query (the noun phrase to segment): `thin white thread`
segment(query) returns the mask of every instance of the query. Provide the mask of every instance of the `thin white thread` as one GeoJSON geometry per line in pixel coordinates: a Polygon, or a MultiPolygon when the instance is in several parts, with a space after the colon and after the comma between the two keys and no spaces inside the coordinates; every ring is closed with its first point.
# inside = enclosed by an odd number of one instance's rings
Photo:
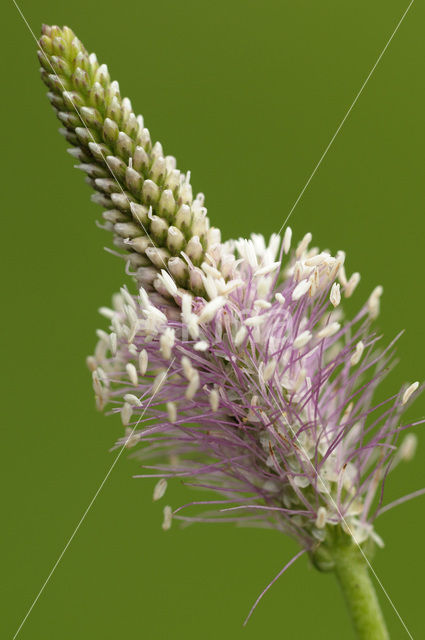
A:
{"type": "MultiPolygon", "coordinates": [[[[14,4],[34,39],[37,45],[37,47],[41,52],[52,70],[53,74],[57,77],[64,91],[67,91],[59,75],[57,74],[48,57],[41,47],[38,40],[25,17],[22,11],[15,0],[11,0],[14,4]]],[[[131,202],[125,192],[112,169],[109,165],[101,149],[100,150],[100,154],[108,169],[112,175],[116,183],[129,204],[130,207],[131,202]]],[[[69,100],[93,142],[97,143],[92,133],[86,124],[78,108],[70,95],[69,100]]],[[[138,221],[149,240],[152,244],[154,248],[159,249],[152,239],[141,220],[138,221]]],[[[173,277],[169,271],[168,266],[162,257],[158,250],[158,254],[166,270],[169,274],[172,279],[173,277]]]]}
{"type": "Polygon", "coordinates": [[[342,120],[311,174],[297,198],[288,214],[284,222],[278,232],[279,236],[285,226],[317,171],[333,143],[358,100],[368,82],[399,28],[414,2],[414,0],[411,1],[400,19],[394,30],[362,85],[354,100],[342,120]]]}
{"type": "MultiPolygon", "coordinates": [[[[93,497],[63,549],[43,584],[14,635],[12,640],[16,639],[22,628],[32,611],[38,600],[44,591],[60,562],[85,519],[118,461],[127,444],[132,437],[135,431],[150,405],[159,389],[159,387],[156,392],[152,394],[141,415],[137,421],[134,427],[122,446],[103,480],[99,486],[93,497]]],[[[176,359],[174,357],[164,375],[165,377],[176,359]]]]}

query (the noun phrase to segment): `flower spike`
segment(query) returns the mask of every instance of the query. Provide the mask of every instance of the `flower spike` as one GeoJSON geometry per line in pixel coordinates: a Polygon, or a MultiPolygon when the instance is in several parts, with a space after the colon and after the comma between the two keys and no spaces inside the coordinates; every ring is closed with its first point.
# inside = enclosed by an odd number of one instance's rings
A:
{"type": "MultiPolygon", "coordinates": [[[[189,171],[186,175],[177,170],[174,156],[165,156],[160,142],[152,143],[149,131],[144,125],[143,117],[134,113],[129,99],[121,97],[118,83],[111,80],[106,64],[98,64],[95,54],[89,54],[80,41],[68,27],[44,26],[38,53],[42,79],[49,89],[48,96],[54,110],[63,127],[60,131],[73,146],[69,151],[80,163],[76,166],[86,174],[86,181],[95,191],[91,199],[104,208],[104,227],[113,232],[115,245],[127,253],[132,266],[140,270],[138,279],[142,284],[144,267],[153,264],[156,269],[166,269],[179,287],[190,288],[190,269],[202,264],[209,249],[218,242],[218,231],[210,228],[202,193],[193,198],[189,171]],[[182,251],[191,259],[181,260],[182,251]]],[[[201,282],[200,292],[205,293],[201,282]]]]}
{"type": "MultiPolygon", "coordinates": [[[[385,401],[374,402],[374,393],[392,361],[394,342],[382,349],[372,324],[379,314],[383,288],[377,285],[352,320],[344,314],[344,299],[353,296],[361,277],[357,272],[346,278],[344,251],[334,255],[310,246],[313,237],[308,232],[292,250],[292,231],[288,226],[282,240],[274,234],[268,243],[261,234],[222,243],[219,230],[210,227],[201,193],[193,199],[189,173],[180,175],[173,157],[164,155],[161,144],[152,145],[148,129],[109,76],[108,69],[87,51],[69,28],[43,27],[39,56],[50,102],[64,126],[62,133],[73,146],[71,151],[96,193],[92,198],[104,207],[105,227],[113,232],[115,245],[125,252],[139,290],[134,295],[124,286],[100,312],[108,322],[107,330],[100,330],[94,354],[88,358],[97,408],[118,415],[125,431],[116,446],[135,448],[134,454],[148,469],[138,477],[157,478],[152,500],[163,498],[169,478],[184,479],[196,487],[214,491],[219,499],[193,502],[173,510],[168,504],[163,507],[163,531],[169,530],[174,522],[234,522],[240,525],[276,529],[296,539],[302,548],[294,560],[306,551],[318,570],[334,570],[345,590],[360,638],[388,639],[373,587],[367,576],[367,558],[373,546],[384,544],[375,527],[376,517],[404,499],[383,506],[384,485],[390,470],[415,455],[416,437],[403,431],[421,422],[403,424],[403,414],[419,389],[419,381],[403,387],[385,401]],[[202,504],[206,511],[184,512],[202,504]]],[[[291,560],[259,597],[289,567],[291,560]]],[[[423,494],[418,490],[405,499],[423,494]]]]}

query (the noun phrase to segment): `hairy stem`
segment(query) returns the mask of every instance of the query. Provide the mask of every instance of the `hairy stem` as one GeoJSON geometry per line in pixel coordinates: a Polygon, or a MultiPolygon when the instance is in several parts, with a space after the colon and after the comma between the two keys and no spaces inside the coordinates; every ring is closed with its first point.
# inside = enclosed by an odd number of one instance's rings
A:
{"type": "Polygon", "coordinates": [[[333,553],[335,564],[335,573],[342,590],[358,640],[389,640],[389,636],[374,587],[369,574],[367,564],[358,549],[352,545],[343,545],[336,548],[333,553]]]}

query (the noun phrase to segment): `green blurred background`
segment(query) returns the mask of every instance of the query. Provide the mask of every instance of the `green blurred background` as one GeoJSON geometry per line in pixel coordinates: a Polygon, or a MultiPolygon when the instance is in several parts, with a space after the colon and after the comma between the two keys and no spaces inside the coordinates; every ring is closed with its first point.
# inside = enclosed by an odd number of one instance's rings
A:
{"type": "MultiPolygon", "coordinates": [[[[407,5],[407,0],[316,1],[184,0],[178,2],[21,0],[21,8],[37,36],[42,22],[68,24],[110,70],[167,153],[176,154],[181,169],[191,169],[194,188],[205,192],[211,220],[229,237],[259,231],[267,235],[279,228],[407,5]]],[[[96,311],[125,280],[121,263],[102,250],[111,240],[93,224],[101,211],[89,201],[89,190],[67,153],[39,77],[34,40],[10,0],[3,4],[2,111],[3,242],[2,413],[3,563],[1,637],[11,638],[113,460],[109,448],[121,430],[119,420],[96,413],[84,357],[93,350],[96,328],[104,324],[96,311]]],[[[334,578],[312,570],[304,557],[268,592],[245,630],[241,624],[256,596],[296,551],[296,545],[279,534],[220,525],[201,525],[165,533],[160,529],[163,503],[151,504],[152,482],[132,479],[139,467],[123,455],[21,632],[22,639],[250,639],[263,638],[349,640],[353,637],[334,578]]],[[[358,269],[363,276],[352,305],[360,305],[376,283],[385,288],[380,324],[387,340],[404,327],[407,331],[397,347],[402,361],[384,385],[389,394],[405,381],[424,380],[424,146],[425,78],[424,4],[416,1],[291,218],[297,238],[310,230],[318,246],[348,252],[348,273],[358,269]]],[[[425,497],[384,515],[377,526],[387,545],[376,557],[374,567],[414,638],[425,638],[423,600],[425,497]]],[[[420,447],[415,461],[396,470],[387,487],[387,501],[424,485],[425,440],[419,428],[420,447]]],[[[380,591],[392,639],[408,637],[380,591]]],[[[174,507],[189,500],[194,493],[175,482],[166,498],[174,507]]],[[[425,413],[423,396],[408,413],[419,418],[425,413]]]]}

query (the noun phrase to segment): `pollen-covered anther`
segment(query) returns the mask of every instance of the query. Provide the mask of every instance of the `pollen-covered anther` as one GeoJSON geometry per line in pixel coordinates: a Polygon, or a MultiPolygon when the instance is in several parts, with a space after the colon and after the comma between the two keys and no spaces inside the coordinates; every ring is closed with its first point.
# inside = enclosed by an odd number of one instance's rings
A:
{"type": "Polygon", "coordinates": [[[317,511],[317,515],[315,523],[315,525],[318,529],[322,529],[326,526],[327,516],[327,511],[326,507],[322,506],[320,506],[317,511]]]}
{"type": "Polygon", "coordinates": [[[416,434],[412,433],[406,436],[403,441],[400,447],[399,451],[399,455],[400,459],[407,462],[413,459],[416,452],[418,441],[416,434]]]}
{"type": "Polygon", "coordinates": [[[142,349],[139,354],[138,361],[140,374],[143,376],[145,375],[147,370],[148,364],[148,355],[146,350],[142,349]]]}
{"type": "Polygon", "coordinates": [[[166,405],[167,413],[169,422],[173,424],[176,422],[177,418],[177,407],[175,403],[171,401],[170,401],[166,403],[166,405]]]}
{"type": "Polygon", "coordinates": [[[262,378],[264,382],[268,382],[273,376],[275,372],[277,364],[277,362],[275,358],[271,358],[267,363],[260,371],[262,374],[262,378]]]}
{"type": "Polygon", "coordinates": [[[175,341],[175,332],[173,328],[167,327],[163,333],[160,338],[160,347],[161,355],[168,361],[171,357],[172,351],[175,341]]]}
{"type": "Polygon", "coordinates": [[[402,399],[402,404],[405,405],[410,399],[414,393],[415,393],[419,386],[419,382],[417,381],[413,383],[404,391],[404,393],[402,399]]]}
{"type": "Polygon", "coordinates": [[[162,387],[166,380],[167,376],[167,371],[165,370],[161,370],[156,376],[152,384],[152,395],[156,395],[162,387]]]}
{"type": "Polygon", "coordinates": [[[352,274],[347,282],[344,287],[344,292],[346,297],[349,298],[353,293],[360,281],[360,273],[356,272],[352,274]]]}
{"type": "Polygon", "coordinates": [[[312,333],[308,330],[305,330],[296,337],[293,343],[294,348],[296,349],[300,349],[306,345],[308,344],[312,337],[312,333]]]}
{"type": "Polygon", "coordinates": [[[173,279],[165,270],[166,269],[161,269],[161,274],[157,277],[159,278],[170,295],[170,296],[174,296],[177,295],[177,286],[173,279]]]}
{"type": "Polygon", "coordinates": [[[368,310],[371,318],[375,318],[379,315],[380,305],[380,299],[382,295],[383,291],[383,287],[379,285],[373,290],[368,300],[367,305],[368,310]]]}
{"type": "Polygon", "coordinates": [[[350,360],[351,365],[357,365],[360,360],[363,354],[364,350],[364,343],[360,340],[356,345],[354,352],[351,357],[350,360]]]}
{"type": "Polygon", "coordinates": [[[172,511],[171,507],[167,505],[167,506],[164,507],[163,514],[163,519],[162,528],[165,532],[166,531],[170,529],[172,524],[172,511]]]}
{"type": "Polygon", "coordinates": [[[125,394],[124,397],[124,401],[132,406],[142,406],[142,404],[140,400],[136,395],[132,394],[125,394]]]}
{"type": "Polygon", "coordinates": [[[331,322],[331,323],[319,331],[317,335],[318,338],[321,339],[327,338],[332,336],[336,334],[339,330],[341,326],[340,323],[336,322],[331,322]]]}
{"type": "Polygon", "coordinates": [[[292,233],[292,229],[288,226],[285,231],[283,238],[282,244],[284,253],[287,255],[289,252],[291,245],[292,233]]]}
{"type": "Polygon", "coordinates": [[[167,487],[167,481],[165,478],[161,478],[157,483],[154,488],[153,495],[153,501],[157,501],[161,499],[164,495],[166,491],[167,487]]]}
{"type": "Polygon", "coordinates": [[[282,262],[278,261],[271,264],[261,267],[254,272],[254,277],[260,277],[272,273],[280,268],[281,263],[282,262]]]}
{"type": "Polygon", "coordinates": [[[299,258],[305,253],[312,238],[312,234],[309,232],[305,234],[305,235],[301,241],[298,245],[295,254],[298,259],[299,258]]]}
{"type": "Polygon", "coordinates": [[[127,448],[131,448],[135,446],[139,443],[139,437],[134,431],[131,427],[127,427],[125,433],[125,439],[124,446],[127,448]]]}
{"type": "Polygon", "coordinates": [[[209,400],[210,406],[213,412],[215,412],[218,410],[219,406],[220,399],[219,394],[217,389],[212,389],[210,392],[209,396],[209,400]]]}
{"type": "Polygon", "coordinates": [[[340,284],[335,282],[332,286],[330,294],[330,301],[333,306],[336,307],[340,304],[341,300],[340,284]]]}
{"type": "Polygon", "coordinates": [[[234,341],[235,347],[240,347],[244,341],[248,333],[248,331],[246,327],[245,326],[241,326],[238,330],[235,336],[234,341]]]}
{"type": "Polygon", "coordinates": [[[135,386],[137,386],[138,382],[138,376],[136,367],[131,363],[127,363],[126,366],[126,370],[131,383],[135,386]]]}
{"type": "Polygon", "coordinates": [[[258,299],[254,301],[254,308],[257,309],[267,309],[271,308],[272,304],[269,301],[261,299],[258,299]]]}
{"type": "Polygon", "coordinates": [[[186,388],[185,395],[186,399],[191,400],[193,399],[200,386],[200,380],[199,373],[195,370],[194,370],[189,380],[189,382],[186,388]]]}
{"type": "Polygon", "coordinates": [[[206,304],[201,311],[199,315],[199,322],[208,323],[215,317],[217,313],[226,303],[226,299],[222,296],[218,296],[206,304]]]}
{"type": "Polygon", "coordinates": [[[312,257],[306,259],[305,261],[305,265],[309,267],[315,266],[319,266],[326,262],[330,257],[330,254],[326,252],[322,252],[324,253],[319,253],[312,257]]]}
{"type": "Polygon", "coordinates": [[[203,352],[207,350],[209,347],[210,346],[208,342],[204,340],[202,340],[195,343],[194,348],[197,351],[203,352]]]}
{"type": "Polygon", "coordinates": [[[296,301],[303,297],[310,289],[311,287],[311,283],[308,279],[304,279],[299,282],[295,288],[292,293],[292,300],[296,301]]]}
{"type": "Polygon", "coordinates": [[[120,412],[121,416],[122,423],[125,427],[126,426],[128,425],[131,419],[133,411],[133,409],[130,403],[126,402],[125,402],[122,407],[120,412]]]}

